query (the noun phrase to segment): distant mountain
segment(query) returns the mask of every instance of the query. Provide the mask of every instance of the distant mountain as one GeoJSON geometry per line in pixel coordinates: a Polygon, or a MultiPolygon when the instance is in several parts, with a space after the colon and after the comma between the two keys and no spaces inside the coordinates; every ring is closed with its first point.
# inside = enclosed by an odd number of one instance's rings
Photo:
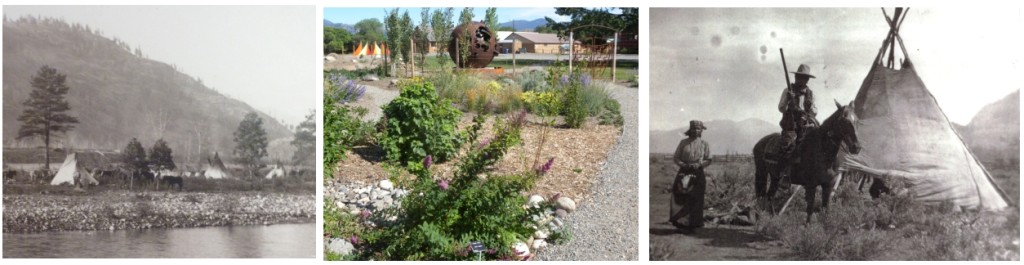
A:
{"type": "Polygon", "coordinates": [[[323,26],[325,27],[329,27],[346,29],[349,33],[353,33],[353,35],[356,31],[353,25],[343,24],[345,23],[334,23],[324,18],[323,22],[323,26]]]}
{"type": "MultiPolygon", "coordinates": [[[[546,25],[547,23],[546,19],[542,18],[531,20],[530,21],[524,20],[514,20],[515,27],[516,31],[534,31],[535,28],[539,26],[546,25]]],[[[513,27],[513,21],[503,23],[499,23],[499,27],[513,27]]]]}
{"type": "MultiPolygon", "coordinates": [[[[750,154],[756,142],[766,135],[771,133],[780,131],[779,126],[763,120],[757,119],[749,119],[738,122],[729,120],[713,120],[704,123],[708,128],[701,136],[709,143],[712,154],[750,154]]],[[[684,133],[689,127],[666,131],[652,131],[650,135],[650,152],[655,153],[673,153],[679,142],[685,137],[684,133]]]]}
{"type": "Polygon", "coordinates": [[[999,101],[990,104],[982,108],[972,119],[969,124],[961,128],[961,134],[976,156],[987,165],[1002,166],[1019,166],[1020,128],[1020,111],[1019,104],[1020,100],[1019,89],[999,101]]]}
{"type": "MultiPolygon", "coordinates": [[[[57,138],[56,147],[102,149],[122,149],[133,137],[138,139],[148,150],[159,137],[165,139],[177,157],[187,156],[198,157],[201,148],[203,155],[218,151],[222,157],[230,157],[234,146],[233,133],[246,113],[256,111],[262,118],[264,127],[271,141],[291,137],[293,133],[275,119],[241,101],[230,98],[204,85],[200,79],[179,72],[175,66],[146,58],[142,52],[115,38],[104,37],[87,27],[52,19],[21,18],[13,21],[4,19],[3,26],[3,123],[4,147],[33,147],[42,145],[40,140],[15,140],[20,123],[17,118],[24,110],[23,102],[28,98],[31,90],[30,81],[42,65],[47,65],[66,75],[66,83],[70,88],[66,98],[71,108],[69,113],[80,121],[68,134],[57,138]]],[[[223,62],[225,67],[230,67],[230,62],[223,62]]]]}

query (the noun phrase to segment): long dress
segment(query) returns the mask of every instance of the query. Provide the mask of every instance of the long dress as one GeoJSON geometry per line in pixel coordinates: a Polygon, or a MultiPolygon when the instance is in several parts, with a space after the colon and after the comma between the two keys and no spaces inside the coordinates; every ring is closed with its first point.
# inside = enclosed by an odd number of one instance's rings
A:
{"type": "MultiPolygon", "coordinates": [[[[694,228],[703,227],[704,219],[703,209],[704,207],[704,198],[706,186],[706,180],[703,168],[698,169],[688,168],[684,166],[678,172],[673,182],[672,195],[670,206],[670,216],[669,220],[674,226],[682,228],[694,228]],[[695,175],[690,181],[687,189],[684,190],[680,187],[682,178],[688,174],[695,175]]],[[[708,144],[704,141],[698,138],[690,138],[682,140],[677,148],[674,158],[677,161],[688,164],[710,161],[710,154],[708,144]]]]}

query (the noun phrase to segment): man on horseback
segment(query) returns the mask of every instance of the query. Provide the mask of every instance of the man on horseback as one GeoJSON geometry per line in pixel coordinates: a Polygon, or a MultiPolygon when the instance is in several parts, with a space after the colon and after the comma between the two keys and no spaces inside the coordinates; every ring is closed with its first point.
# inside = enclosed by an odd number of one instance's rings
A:
{"type": "MultiPolygon", "coordinates": [[[[807,129],[819,126],[816,116],[816,108],[814,102],[813,91],[806,85],[810,78],[815,78],[810,72],[810,67],[805,64],[801,64],[796,72],[792,72],[796,80],[791,86],[786,88],[782,94],[778,107],[783,116],[780,125],[782,129],[783,152],[781,159],[782,164],[787,165],[797,162],[792,159],[793,152],[802,141],[806,133],[807,129]]],[[[791,174],[786,174],[786,178],[791,174]]]]}
{"type": "Polygon", "coordinates": [[[670,203],[670,222],[684,233],[692,233],[696,229],[703,226],[704,218],[703,212],[705,187],[706,183],[704,169],[711,163],[709,144],[701,138],[703,130],[707,129],[700,120],[691,120],[689,130],[685,133],[688,137],[680,142],[675,152],[673,160],[680,168],[673,182],[672,193],[672,199],[670,203]]]}

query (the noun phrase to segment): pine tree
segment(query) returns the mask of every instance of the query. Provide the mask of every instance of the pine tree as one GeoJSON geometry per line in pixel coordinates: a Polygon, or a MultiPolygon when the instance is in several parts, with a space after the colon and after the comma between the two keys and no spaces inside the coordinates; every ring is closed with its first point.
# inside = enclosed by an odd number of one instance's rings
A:
{"type": "Polygon", "coordinates": [[[237,129],[234,133],[234,141],[236,145],[234,152],[236,159],[247,167],[250,177],[255,176],[255,171],[261,159],[268,155],[267,150],[268,143],[267,134],[263,126],[263,121],[256,112],[249,112],[240,123],[237,129]]]}
{"type": "Polygon", "coordinates": [[[78,123],[78,119],[65,113],[71,109],[64,97],[70,89],[66,84],[66,75],[58,73],[56,69],[43,65],[31,81],[32,91],[28,100],[23,103],[27,107],[17,120],[23,123],[19,129],[17,139],[42,136],[45,146],[45,166],[48,170],[50,163],[50,143],[54,133],[65,133],[74,128],[73,124],[78,123]]]}
{"type": "Polygon", "coordinates": [[[150,152],[150,163],[159,170],[163,170],[167,169],[172,170],[176,169],[176,166],[173,160],[172,153],[172,149],[168,147],[167,143],[162,139],[158,139],[154,144],[150,152]]]}
{"type": "Polygon", "coordinates": [[[305,120],[298,125],[295,132],[293,141],[290,143],[297,148],[292,159],[295,164],[307,164],[312,165],[314,161],[315,149],[315,134],[316,130],[315,115],[315,110],[311,110],[310,114],[307,115],[305,120]]]}

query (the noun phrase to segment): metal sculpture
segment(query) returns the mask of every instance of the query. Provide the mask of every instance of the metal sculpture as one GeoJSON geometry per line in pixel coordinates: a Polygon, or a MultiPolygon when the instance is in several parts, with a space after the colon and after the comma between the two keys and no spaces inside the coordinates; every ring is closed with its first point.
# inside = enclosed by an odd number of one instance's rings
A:
{"type": "Polygon", "coordinates": [[[497,41],[496,36],[486,25],[480,22],[470,22],[459,26],[454,29],[451,34],[451,39],[448,46],[448,51],[452,59],[456,63],[459,68],[482,68],[488,65],[498,53],[496,46],[497,41]]]}

